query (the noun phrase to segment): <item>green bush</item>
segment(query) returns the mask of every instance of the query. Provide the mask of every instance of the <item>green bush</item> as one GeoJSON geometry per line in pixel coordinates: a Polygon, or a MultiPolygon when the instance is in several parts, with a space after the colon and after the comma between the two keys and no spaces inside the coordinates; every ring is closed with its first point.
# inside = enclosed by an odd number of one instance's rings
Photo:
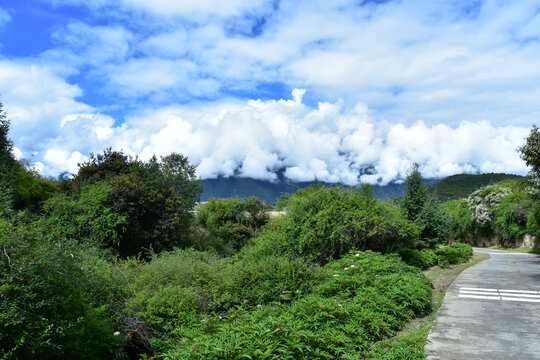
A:
{"type": "Polygon", "coordinates": [[[37,212],[40,208],[43,202],[50,198],[58,189],[57,181],[45,178],[27,161],[23,160],[24,161],[17,161],[12,170],[13,174],[14,194],[14,207],[17,209],[29,209],[37,212]]]}
{"type": "Polygon", "coordinates": [[[457,264],[467,262],[473,254],[472,246],[466,244],[460,243],[453,243],[445,247],[440,248],[435,251],[436,254],[439,258],[440,264],[444,265],[447,261],[450,264],[457,264]]]}
{"type": "Polygon", "coordinates": [[[79,359],[112,358],[121,353],[121,346],[126,338],[112,335],[116,331],[114,302],[118,301],[111,289],[119,290],[109,279],[102,277],[103,271],[95,261],[88,261],[89,252],[81,249],[80,245],[70,241],[50,239],[46,230],[34,224],[10,223],[3,221],[0,225],[0,244],[3,254],[0,264],[0,312],[2,319],[0,330],[0,358],[79,359]]]}
{"type": "Polygon", "coordinates": [[[232,198],[217,199],[212,198],[200,208],[197,218],[198,223],[203,226],[218,238],[223,239],[223,242],[230,245],[236,251],[243,247],[252,238],[259,235],[263,226],[268,222],[269,218],[268,214],[266,210],[267,206],[265,203],[254,197],[244,199],[232,198]]]}
{"type": "Polygon", "coordinates": [[[426,269],[433,266],[437,265],[439,261],[438,257],[433,250],[422,250],[422,251],[411,249],[406,249],[399,252],[400,255],[403,261],[410,265],[417,267],[421,269],[426,269]]]}
{"type": "Polygon", "coordinates": [[[498,206],[493,209],[493,225],[495,233],[500,235],[503,241],[507,241],[521,237],[527,233],[527,215],[529,211],[526,205],[526,197],[527,195],[524,189],[515,189],[511,193],[504,197],[498,206]]]}
{"type": "Polygon", "coordinates": [[[240,261],[227,258],[221,258],[209,253],[176,249],[175,251],[155,256],[151,262],[138,264],[132,269],[131,294],[127,307],[153,329],[152,333],[161,334],[149,340],[158,352],[162,351],[197,329],[208,319],[235,312],[237,308],[252,309],[272,302],[285,303],[305,296],[315,284],[319,283],[322,276],[321,270],[317,267],[299,259],[293,260],[283,257],[272,256],[240,261]]]}
{"type": "Polygon", "coordinates": [[[114,211],[108,201],[112,188],[107,182],[101,182],[91,185],[86,185],[81,187],[79,192],[70,196],[63,194],[58,194],[46,202],[43,207],[46,215],[46,220],[50,229],[55,236],[62,237],[66,237],[70,239],[78,239],[79,241],[88,240],[93,244],[105,247],[117,248],[119,245],[127,224],[126,217],[115,212],[114,211]]]}
{"type": "Polygon", "coordinates": [[[475,231],[475,230],[472,218],[472,213],[469,208],[468,203],[466,199],[460,199],[458,200],[451,200],[444,203],[443,206],[450,215],[452,222],[450,236],[455,239],[464,239],[472,235],[475,231]]]}
{"type": "Polygon", "coordinates": [[[290,257],[300,257],[323,264],[346,253],[352,248],[369,249],[383,252],[412,246],[418,240],[419,228],[407,220],[399,208],[391,203],[378,200],[372,197],[371,188],[367,187],[359,191],[354,189],[341,189],[332,187],[314,186],[302,190],[310,196],[294,196],[289,199],[290,208],[287,215],[271,224],[272,230],[254,240],[255,245],[241,252],[241,256],[258,256],[258,254],[267,254],[286,255],[290,257]]]}
{"type": "Polygon", "coordinates": [[[368,355],[374,342],[394,335],[412,317],[425,314],[431,310],[431,288],[426,278],[415,268],[407,266],[395,256],[385,256],[368,251],[361,253],[352,253],[323,267],[324,276],[308,295],[290,303],[271,303],[249,310],[242,308],[216,316],[205,317],[197,326],[188,331],[162,356],[166,359],[228,359],[251,358],[280,359],[357,359],[368,355]]]}
{"type": "Polygon", "coordinates": [[[182,155],[173,153],[158,159],[154,157],[145,163],[118,152],[108,149],[102,154],[96,155],[92,154],[89,160],[79,165],[78,173],[61,184],[62,193],[46,203],[45,210],[55,233],[82,241],[90,240],[113,250],[121,257],[136,256],[140,254],[147,255],[150,250],[157,252],[171,249],[175,246],[190,246],[188,232],[193,218],[192,211],[201,191],[200,182],[195,177],[195,170],[182,155]]]}

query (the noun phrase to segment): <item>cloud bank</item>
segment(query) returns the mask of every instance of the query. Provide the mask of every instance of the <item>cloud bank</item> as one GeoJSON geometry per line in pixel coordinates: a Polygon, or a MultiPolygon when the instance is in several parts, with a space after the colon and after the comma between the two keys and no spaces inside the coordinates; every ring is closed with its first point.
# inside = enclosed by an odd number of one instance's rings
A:
{"type": "Polygon", "coordinates": [[[385,123],[376,123],[370,118],[368,107],[361,103],[349,108],[343,100],[332,103],[320,101],[315,108],[303,103],[304,89],[294,89],[291,99],[236,101],[185,106],[177,105],[154,109],[129,117],[123,124],[116,126],[113,118],[90,112],[67,113],[56,126],[57,136],[46,142],[41,143],[35,157],[44,174],[55,176],[66,171],[73,173],[77,171],[77,163],[85,160],[90,152],[100,152],[107,146],[147,159],[156,154],[161,156],[175,151],[186,155],[197,168],[197,174],[204,179],[209,178],[236,176],[275,181],[277,170],[284,170],[285,177],[294,181],[311,181],[338,182],[350,185],[367,182],[385,184],[405,177],[413,162],[419,163],[424,177],[442,177],[458,173],[493,172],[524,173],[528,171],[515,150],[522,144],[529,131],[527,127],[507,126],[494,126],[488,121],[470,122],[464,121],[456,127],[440,124],[430,126],[420,120],[410,125],[385,123]]]}

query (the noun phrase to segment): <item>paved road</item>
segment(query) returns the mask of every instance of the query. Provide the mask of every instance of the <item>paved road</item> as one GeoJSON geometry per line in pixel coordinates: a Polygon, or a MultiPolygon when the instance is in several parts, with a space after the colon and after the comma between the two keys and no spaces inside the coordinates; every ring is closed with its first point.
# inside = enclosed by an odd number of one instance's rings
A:
{"type": "Polygon", "coordinates": [[[465,270],[449,288],[428,338],[428,342],[425,348],[427,360],[451,360],[455,359],[494,360],[519,360],[540,359],[540,255],[528,254],[487,249],[475,249],[475,251],[490,254],[491,258],[465,270]]]}

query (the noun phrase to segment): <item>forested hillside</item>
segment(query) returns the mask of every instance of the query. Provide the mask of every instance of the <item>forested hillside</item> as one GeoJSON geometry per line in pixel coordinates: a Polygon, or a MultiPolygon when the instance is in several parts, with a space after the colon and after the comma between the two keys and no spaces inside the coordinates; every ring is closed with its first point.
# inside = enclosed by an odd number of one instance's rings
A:
{"type": "Polygon", "coordinates": [[[525,178],[519,175],[499,173],[488,173],[486,174],[459,174],[446,177],[429,188],[428,192],[436,194],[440,201],[444,201],[466,197],[473,192],[481,187],[494,183],[506,180],[520,180],[525,178]]]}
{"type": "MultiPolygon", "coordinates": [[[[283,194],[291,194],[300,189],[316,184],[324,184],[328,186],[344,186],[339,184],[332,184],[316,182],[293,182],[280,177],[278,181],[274,182],[244,178],[231,177],[227,178],[209,179],[202,180],[202,185],[204,190],[201,196],[201,201],[206,201],[211,198],[248,197],[254,196],[268,203],[275,204],[283,194]]],[[[398,198],[402,195],[406,187],[404,182],[397,183],[393,182],[386,185],[375,185],[373,188],[373,196],[379,199],[385,200],[398,198]]],[[[440,179],[424,179],[424,186],[430,186],[436,184],[440,179]]]]}

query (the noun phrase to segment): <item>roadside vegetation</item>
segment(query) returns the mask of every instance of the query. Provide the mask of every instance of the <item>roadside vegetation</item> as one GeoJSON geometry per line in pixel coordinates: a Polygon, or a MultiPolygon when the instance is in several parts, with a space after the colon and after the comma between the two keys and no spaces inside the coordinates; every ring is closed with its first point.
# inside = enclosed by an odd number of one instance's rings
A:
{"type": "MultiPolygon", "coordinates": [[[[400,336],[411,320],[432,313],[433,284],[421,269],[448,268],[468,261],[472,254],[471,246],[458,242],[447,244],[450,237],[469,222],[453,214],[462,208],[442,205],[424,189],[418,166],[413,167],[407,178],[407,191],[399,203],[374,199],[371,186],[348,189],[313,185],[281,200],[287,214],[272,219],[268,215],[269,206],[256,198],[213,199],[194,210],[202,190],[193,166],[179,153],[143,161],[109,148],[80,165],[77,173],[62,181],[42,178],[30,165],[13,159],[8,119],[0,107],[0,359],[138,359],[315,359],[422,359],[421,335],[400,336]]],[[[513,184],[509,191],[496,189],[496,205],[487,208],[488,214],[516,214],[516,201],[527,210],[529,193],[513,184]],[[505,203],[515,190],[515,200],[505,203]]],[[[525,231],[535,224],[529,209],[525,231]]],[[[481,204],[489,195],[477,195],[481,204]]],[[[513,235],[522,230],[509,228],[513,235]]]]}

